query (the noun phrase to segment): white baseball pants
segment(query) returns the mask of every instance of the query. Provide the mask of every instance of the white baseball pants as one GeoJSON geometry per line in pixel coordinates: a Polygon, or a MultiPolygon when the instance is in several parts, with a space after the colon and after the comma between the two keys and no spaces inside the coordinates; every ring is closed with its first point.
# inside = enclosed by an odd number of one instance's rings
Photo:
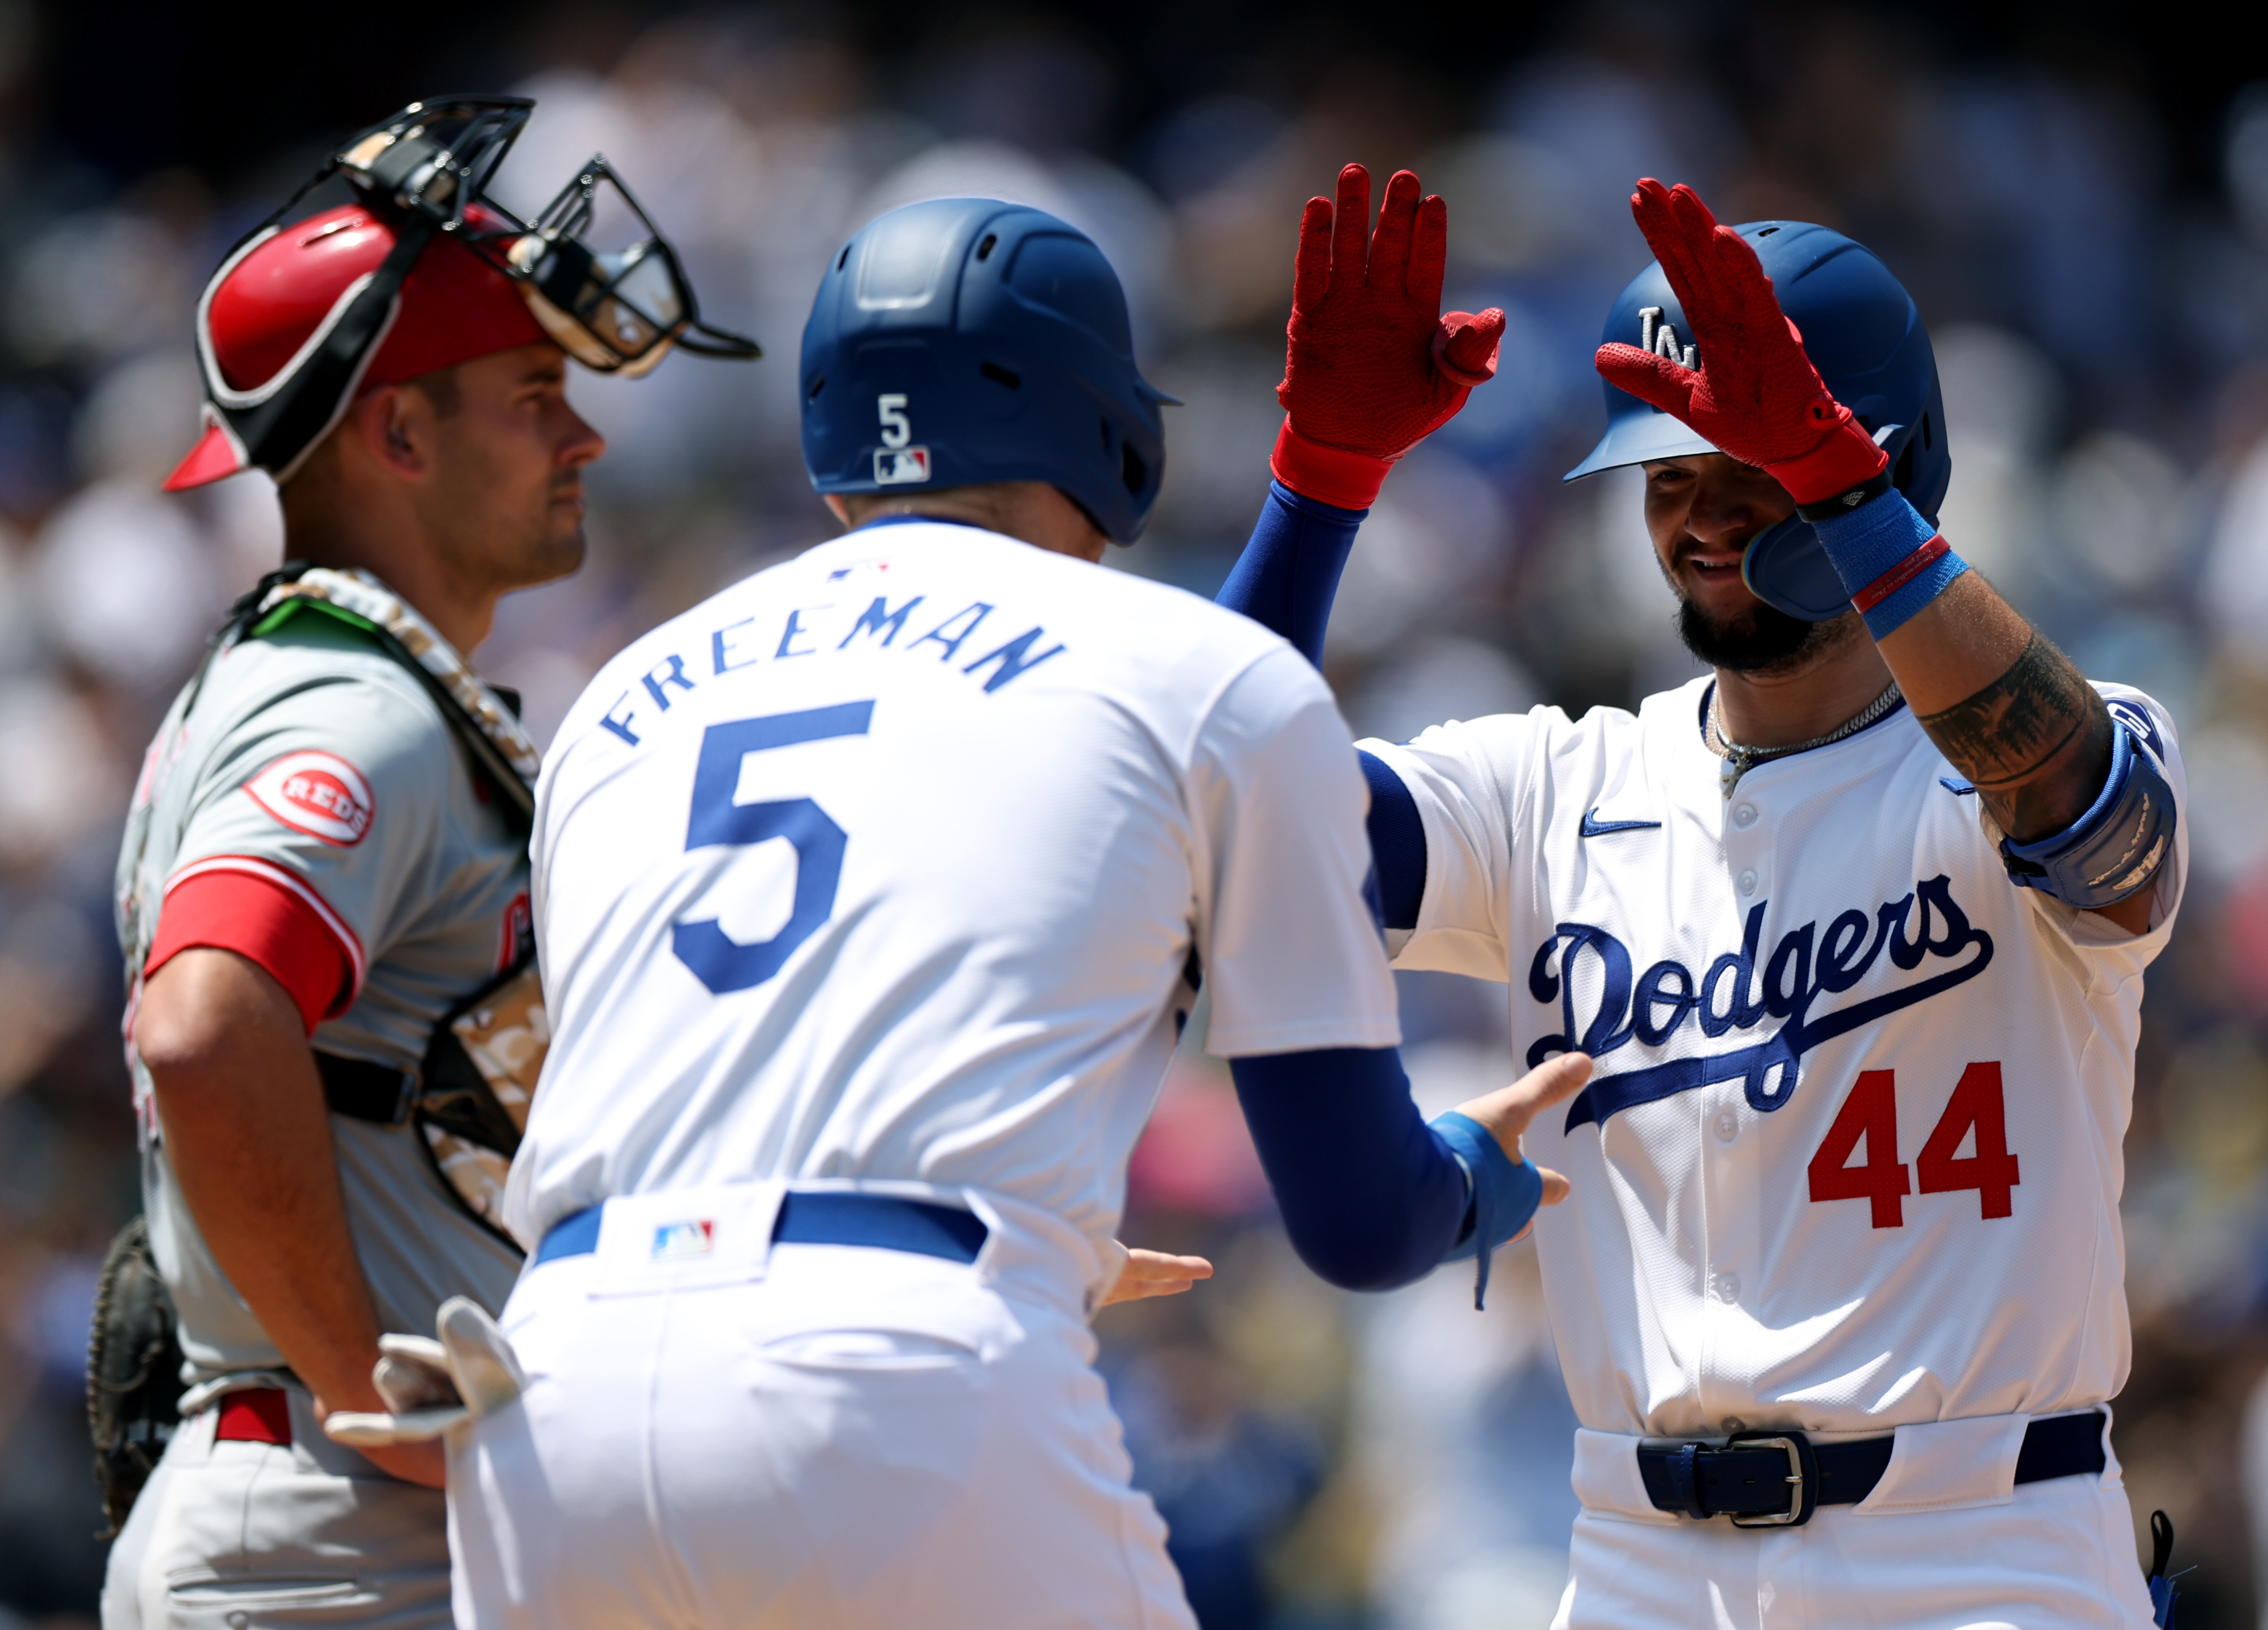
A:
{"type": "Polygon", "coordinates": [[[306,1393],[291,1393],[293,1444],[214,1441],[217,1408],[193,1416],[177,1432],[113,1546],[100,1604],[103,1630],[445,1630],[450,1621],[450,1575],[442,1494],[384,1475],[356,1452],[323,1436],[306,1393]]]}
{"type": "Polygon", "coordinates": [[[780,1244],[752,1282],[639,1286],[636,1269],[590,1254],[538,1265],[523,1277],[501,1320],[530,1379],[519,1402],[480,1421],[452,1450],[449,1504],[456,1621],[465,1630],[1195,1630],[1152,1505],[1129,1485],[1130,1466],[1082,1317],[985,1287],[975,1267],[915,1254],[869,1248],[780,1244]]]}

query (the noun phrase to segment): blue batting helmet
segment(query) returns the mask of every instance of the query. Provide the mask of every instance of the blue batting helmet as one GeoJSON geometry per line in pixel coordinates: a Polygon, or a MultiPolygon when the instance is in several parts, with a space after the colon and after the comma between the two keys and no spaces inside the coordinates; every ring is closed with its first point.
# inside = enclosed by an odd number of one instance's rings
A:
{"type": "Polygon", "coordinates": [[[903,206],[870,221],[836,254],[816,295],[801,346],[802,450],[814,488],[823,493],[913,491],[1019,479],[1048,482],[1082,506],[1108,536],[1124,544],[1139,536],[1158,494],[1165,458],[1160,404],[1174,401],[1142,380],[1134,358],[1127,304],[1116,275],[1099,248],[1079,231],[1040,210],[986,199],[939,199],[903,206]]]}
{"type": "MultiPolygon", "coordinates": [[[[1784,310],[1802,335],[1806,351],[1830,390],[1886,448],[1895,485],[1933,524],[1951,476],[1942,397],[1932,347],[1913,299],[1878,258],[1857,242],[1819,225],[1763,220],[1735,228],[1755,249],[1784,310]]],[[[1827,620],[1848,608],[1848,594],[1808,524],[1792,515],[1752,539],[1743,559],[1743,578],[1760,599],[1809,622],[1827,620]]],[[[1607,383],[1608,431],[1590,454],[1565,477],[1570,481],[1616,466],[1720,451],[1672,417],[1607,383]]],[[[1608,319],[1602,343],[1630,343],[1690,363],[1695,340],[1658,262],[1643,269],[1623,291],[1608,319]]]]}

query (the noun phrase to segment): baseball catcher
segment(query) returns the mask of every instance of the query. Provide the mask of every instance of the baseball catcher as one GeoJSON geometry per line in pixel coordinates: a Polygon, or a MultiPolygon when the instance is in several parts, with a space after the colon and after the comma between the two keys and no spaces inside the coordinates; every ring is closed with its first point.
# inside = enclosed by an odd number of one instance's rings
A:
{"type": "Polygon", "coordinates": [[[503,594],[573,572],[584,553],[582,472],[604,446],[565,399],[567,358],[606,372],[642,373],[675,348],[752,358],[754,344],[703,326],[675,256],[602,159],[593,159],[534,222],[512,218],[482,191],[533,105],[499,97],[416,103],[341,146],[313,183],[229,253],[195,313],[208,428],[166,484],[177,490],[257,467],[277,482],[290,562],[245,596],[151,742],[120,856],[116,913],[130,994],[126,1025],[142,1141],[148,1243],[123,1238],[106,1287],[92,1377],[108,1501],[123,1521],[103,1594],[106,1627],[310,1623],[438,1627],[450,1621],[442,1457],[432,1443],[343,1447],[321,1431],[325,1414],[382,1407],[372,1379],[381,1330],[431,1329],[447,1298],[501,1308],[522,1258],[499,1225],[499,1197],[549,1033],[530,955],[526,841],[537,761],[510,696],[468,666],[503,594]]]}

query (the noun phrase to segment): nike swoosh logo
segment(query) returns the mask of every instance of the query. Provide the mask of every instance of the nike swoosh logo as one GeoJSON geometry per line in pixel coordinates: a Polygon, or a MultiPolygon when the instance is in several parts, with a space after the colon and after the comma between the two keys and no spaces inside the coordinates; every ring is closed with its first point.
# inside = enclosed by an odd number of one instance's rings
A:
{"type": "Polygon", "coordinates": [[[1584,814],[1579,830],[1580,837],[1587,838],[1620,831],[1660,828],[1662,823],[1658,821],[1599,821],[1594,807],[1584,814]]]}

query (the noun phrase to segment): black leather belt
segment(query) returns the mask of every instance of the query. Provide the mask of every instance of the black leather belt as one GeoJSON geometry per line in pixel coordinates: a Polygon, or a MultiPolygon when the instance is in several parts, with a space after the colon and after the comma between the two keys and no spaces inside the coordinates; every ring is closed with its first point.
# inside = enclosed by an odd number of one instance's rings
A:
{"type": "MultiPolygon", "coordinates": [[[[1637,1451],[1641,1479],[1654,1507],[1700,1519],[1726,1514],[1740,1527],[1794,1526],[1808,1523],[1819,1505],[1856,1503],[1873,1491],[1889,1467],[1895,1439],[1889,1436],[1815,1445],[1799,1430],[1745,1432],[1733,1436],[1722,1448],[1691,1442],[1670,1448],[1640,1447],[1637,1451]]],[[[2037,1419],[2029,1424],[2017,1461],[2014,1482],[2023,1484],[2081,1474],[2100,1474],[2105,1467],[2101,1411],[2037,1419]]]]}
{"type": "Polygon", "coordinates": [[[384,1125],[399,1125],[409,1119],[416,1095],[416,1078],[409,1072],[366,1060],[350,1058],[318,1051],[314,1054],[328,1107],[335,1113],[384,1125]]]}

